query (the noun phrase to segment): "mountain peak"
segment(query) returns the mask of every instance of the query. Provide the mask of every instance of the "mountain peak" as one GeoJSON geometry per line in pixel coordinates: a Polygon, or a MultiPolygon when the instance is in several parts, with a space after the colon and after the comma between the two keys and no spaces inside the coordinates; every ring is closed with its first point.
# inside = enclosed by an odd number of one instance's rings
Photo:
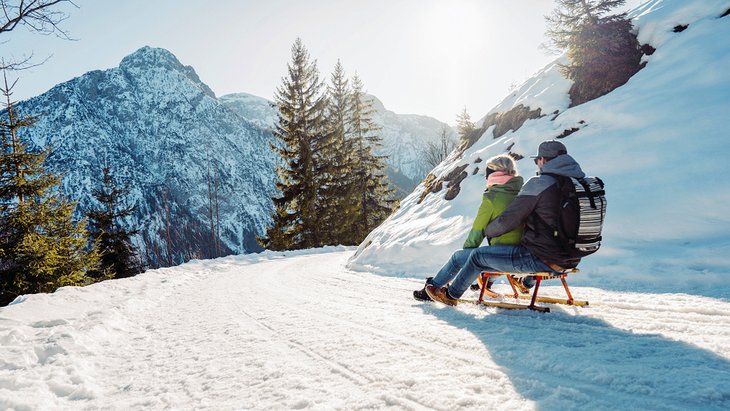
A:
{"type": "Polygon", "coordinates": [[[216,98],[214,92],[204,83],[200,79],[194,69],[190,66],[184,66],[173,53],[166,49],[145,46],[123,58],[119,66],[123,71],[130,72],[146,71],[158,68],[179,72],[189,79],[211,97],[216,98]]]}
{"type": "Polygon", "coordinates": [[[185,68],[174,55],[168,50],[161,48],[156,48],[148,46],[145,46],[123,58],[119,66],[123,68],[127,67],[158,66],[162,65],[172,67],[178,66],[176,67],[185,68]]]}

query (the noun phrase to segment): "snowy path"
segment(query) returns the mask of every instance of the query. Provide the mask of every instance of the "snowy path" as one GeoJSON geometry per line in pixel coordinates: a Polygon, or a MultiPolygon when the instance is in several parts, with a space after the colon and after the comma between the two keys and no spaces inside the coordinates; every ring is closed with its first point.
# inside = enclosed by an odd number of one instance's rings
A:
{"type": "MultiPolygon", "coordinates": [[[[36,295],[0,311],[0,409],[308,409],[553,409],[726,409],[730,408],[730,302],[687,295],[621,294],[588,288],[575,288],[574,295],[591,301],[591,308],[553,306],[549,315],[462,306],[457,309],[412,301],[409,293],[419,284],[414,280],[351,272],[343,267],[352,250],[310,251],[283,258],[276,255],[244,256],[197,262],[84,288],[65,288],[53,295],[36,295]]],[[[561,287],[545,287],[545,294],[561,294],[561,287]]]]}

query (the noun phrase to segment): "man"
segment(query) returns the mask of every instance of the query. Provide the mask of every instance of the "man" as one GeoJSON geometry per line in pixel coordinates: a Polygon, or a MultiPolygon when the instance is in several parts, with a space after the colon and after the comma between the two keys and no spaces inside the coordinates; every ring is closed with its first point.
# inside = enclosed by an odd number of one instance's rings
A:
{"type": "MultiPolygon", "coordinates": [[[[427,294],[434,300],[449,305],[456,305],[458,300],[482,271],[513,272],[553,272],[557,274],[577,266],[581,259],[573,259],[562,248],[555,237],[558,221],[559,203],[561,197],[555,175],[579,178],[586,177],[578,163],[568,154],[565,146],[557,140],[550,140],[539,144],[537,156],[531,156],[539,168],[538,175],[529,179],[514,200],[499,217],[490,223],[484,233],[489,239],[503,234],[524,223],[524,230],[520,245],[512,246],[503,245],[476,248],[471,254],[448,288],[434,281],[426,287],[427,294]]],[[[530,287],[534,286],[534,277],[527,277],[524,281],[525,286],[530,287]]]]}

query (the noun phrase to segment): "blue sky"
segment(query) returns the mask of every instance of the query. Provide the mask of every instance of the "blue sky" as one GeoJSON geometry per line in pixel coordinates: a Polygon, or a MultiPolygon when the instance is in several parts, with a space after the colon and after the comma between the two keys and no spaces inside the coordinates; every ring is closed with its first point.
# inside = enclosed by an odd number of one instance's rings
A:
{"type": "Polygon", "coordinates": [[[7,34],[0,45],[0,56],[20,57],[32,51],[37,61],[52,56],[45,64],[22,73],[14,97],[20,100],[45,92],[54,85],[89,71],[117,66],[123,57],[145,45],[165,48],[174,53],[183,64],[192,66],[217,95],[243,91],[270,99],[286,71],[291,45],[297,37],[301,37],[324,77],[328,77],[338,58],[350,75],[356,71],[364,82],[366,90],[380,98],[388,109],[404,114],[425,114],[450,123],[465,106],[474,119],[482,117],[508,93],[511,84],[519,84],[554,58],[540,49],[545,29],[544,16],[553,8],[552,2],[545,0],[504,1],[500,0],[356,0],[346,1],[324,0],[220,0],[207,2],[187,0],[77,0],[78,9],[68,8],[70,16],[63,26],[76,41],[63,40],[52,36],[30,35],[21,28],[7,34]]]}

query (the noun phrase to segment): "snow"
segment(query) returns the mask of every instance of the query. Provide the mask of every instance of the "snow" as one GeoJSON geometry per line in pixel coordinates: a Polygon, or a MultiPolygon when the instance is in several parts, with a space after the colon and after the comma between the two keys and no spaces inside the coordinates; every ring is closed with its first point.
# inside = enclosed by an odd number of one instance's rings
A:
{"type": "Polygon", "coordinates": [[[716,18],[722,15],[730,6],[727,0],[706,0],[689,2],[685,0],[650,0],[632,10],[628,15],[638,17],[641,21],[641,29],[637,36],[641,44],[649,43],[657,49],[674,36],[673,27],[681,25],[690,25],[700,20],[716,18]]]}
{"type": "Polygon", "coordinates": [[[542,114],[548,114],[557,111],[563,111],[568,107],[570,100],[567,93],[571,86],[571,82],[563,77],[560,72],[559,64],[565,64],[568,62],[565,57],[561,57],[536,73],[536,75],[529,79],[504,99],[501,103],[491,110],[488,114],[497,113],[503,113],[520,104],[529,107],[540,107],[542,110],[542,114]]]}
{"type": "Polygon", "coordinates": [[[730,106],[730,42],[716,40],[730,37],[730,18],[719,18],[730,6],[730,1],[689,2],[653,0],[631,11],[641,41],[651,41],[657,52],[644,58],[648,64],[624,85],[601,98],[567,109],[569,82],[560,78],[555,63],[544,68],[490,112],[504,112],[520,104],[542,109],[543,117],[526,121],[520,129],[493,140],[491,127],[462,157],[450,157],[431,172],[441,178],[458,166],[468,164],[469,176],[462,182],[459,195],[450,201],[444,199],[445,188],[417,203],[424,188],[423,184],[401,202],[401,208],[368,236],[348,266],[394,276],[423,278],[434,275],[454,250],[461,248],[477,210],[484,187],[483,160],[509,150],[527,157],[517,163],[522,176],[533,176],[537,169],[528,156],[534,154],[539,143],[574,128],[578,130],[561,140],[589,175],[601,177],[606,184],[608,205],[602,250],[581,262],[581,274],[574,278],[576,284],[612,290],[673,293],[679,291],[730,300],[730,260],[724,258],[730,250],[730,216],[727,211],[730,200],[730,165],[725,122],[730,106]],[[688,24],[688,29],[675,34],[674,25],[688,24]],[[472,169],[480,167],[478,174],[472,175],[472,169]]]}
{"type": "MultiPolygon", "coordinates": [[[[490,131],[460,157],[450,157],[431,172],[439,178],[464,163],[469,174],[455,200],[445,201],[442,190],[419,201],[422,185],[400,203],[400,208],[357,248],[336,247],[281,253],[268,252],[200,261],[83,287],[64,287],[54,293],[22,296],[0,311],[0,409],[20,410],[51,409],[440,409],[591,409],[730,410],[730,261],[729,173],[726,122],[730,96],[730,43],[716,40],[730,37],[730,17],[716,18],[730,7],[730,1],[683,2],[654,0],[632,11],[641,39],[649,39],[658,50],[646,58],[647,66],[622,87],[594,101],[568,109],[565,84],[550,64],[494,109],[500,112],[520,104],[560,114],[527,121],[520,129],[493,140],[490,131]],[[550,305],[551,312],[511,311],[461,304],[455,308],[412,300],[411,295],[463,242],[483,192],[483,160],[505,150],[531,155],[540,141],[574,127],[580,129],[562,140],[587,172],[606,181],[609,205],[602,250],[581,262],[581,272],[569,279],[574,297],[590,301],[589,307],[550,305]],[[676,24],[690,24],[681,34],[671,31],[676,24]]],[[[562,297],[563,287],[549,282],[541,287],[541,294],[562,297]]],[[[530,176],[537,170],[528,159],[517,163],[523,175],[530,176]]],[[[502,280],[494,290],[508,292],[502,280]]]]}
{"type": "MultiPolygon", "coordinates": [[[[0,310],[0,409],[364,409],[593,409],[728,409],[730,401],[730,302],[685,294],[617,293],[589,287],[572,287],[575,297],[590,300],[590,307],[552,306],[549,314],[462,305],[454,308],[411,300],[410,293],[421,281],[348,270],[345,265],[355,249],[331,248],[282,253],[267,253],[191,262],[178,267],[154,270],[132,278],[109,281],[82,288],[65,287],[52,294],[29,295],[0,310]]],[[[549,285],[542,292],[560,297],[563,288],[549,285]]],[[[503,282],[495,289],[507,291],[503,282]]]]}
{"type": "Polygon", "coordinates": [[[233,93],[219,97],[219,101],[227,107],[243,118],[255,124],[259,127],[266,130],[273,130],[278,120],[278,110],[275,108],[274,103],[264,98],[245,93],[233,93]]]}

